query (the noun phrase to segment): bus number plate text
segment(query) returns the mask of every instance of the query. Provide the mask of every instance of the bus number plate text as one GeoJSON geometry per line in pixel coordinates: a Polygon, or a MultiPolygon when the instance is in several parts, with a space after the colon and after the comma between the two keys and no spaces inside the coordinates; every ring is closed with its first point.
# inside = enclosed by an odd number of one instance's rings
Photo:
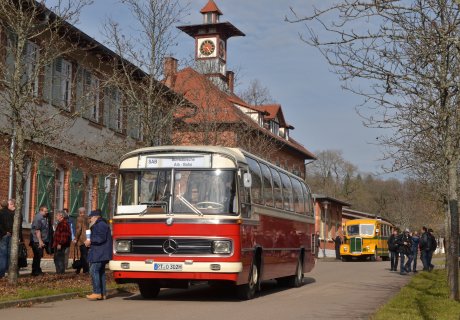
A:
{"type": "Polygon", "coordinates": [[[182,264],[172,263],[154,263],[154,270],[157,271],[182,271],[182,264]]]}

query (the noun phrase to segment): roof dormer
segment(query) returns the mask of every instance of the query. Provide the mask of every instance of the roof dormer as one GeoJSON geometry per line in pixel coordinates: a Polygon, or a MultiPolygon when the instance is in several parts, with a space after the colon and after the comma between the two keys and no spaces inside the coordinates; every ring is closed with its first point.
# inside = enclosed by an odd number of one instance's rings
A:
{"type": "Polygon", "coordinates": [[[219,16],[223,14],[222,13],[213,0],[209,0],[208,2],[200,11],[203,15],[203,24],[209,24],[218,23],[219,21],[219,16]]]}

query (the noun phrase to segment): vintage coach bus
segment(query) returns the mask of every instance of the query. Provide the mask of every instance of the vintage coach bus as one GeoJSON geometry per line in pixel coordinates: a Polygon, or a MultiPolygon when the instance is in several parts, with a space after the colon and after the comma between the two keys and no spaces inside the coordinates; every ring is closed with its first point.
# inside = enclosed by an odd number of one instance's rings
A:
{"type": "Polygon", "coordinates": [[[186,287],[195,281],[219,282],[233,286],[241,299],[252,299],[259,289],[262,280],[276,279],[281,283],[295,287],[301,286],[304,273],[312,270],[315,261],[314,222],[311,193],[307,185],[298,177],[255,156],[236,148],[193,146],[166,146],[140,149],[126,154],[121,160],[119,168],[117,207],[113,220],[114,256],[109,265],[118,283],[137,283],[142,296],[146,298],[155,298],[162,287],[186,287]]]}
{"type": "Polygon", "coordinates": [[[384,261],[389,258],[388,244],[387,242],[393,231],[394,226],[390,222],[380,219],[357,219],[347,221],[344,227],[344,244],[341,245],[340,250],[342,261],[350,261],[353,257],[362,258],[368,258],[372,261],[376,261],[380,256],[384,261]]]}

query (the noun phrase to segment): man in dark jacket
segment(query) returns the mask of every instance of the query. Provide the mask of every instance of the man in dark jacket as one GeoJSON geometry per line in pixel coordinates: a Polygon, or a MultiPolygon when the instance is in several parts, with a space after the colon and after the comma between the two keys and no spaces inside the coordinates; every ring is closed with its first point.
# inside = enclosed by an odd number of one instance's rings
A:
{"type": "Polygon", "coordinates": [[[409,266],[408,265],[404,263],[406,255],[410,260],[409,256],[411,255],[411,248],[412,244],[408,229],[406,229],[397,239],[398,249],[400,256],[400,274],[403,275],[407,274],[409,266]]]}
{"type": "Polygon", "coordinates": [[[427,262],[428,260],[428,265],[429,271],[433,270],[434,266],[432,263],[432,258],[435,251],[437,247],[437,242],[435,237],[433,233],[433,229],[429,228],[428,231],[428,235],[429,243],[428,241],[429,247],[429,252],[427,262]]]}
{"type": "Polygon", "coordinates": [[[12,236],[10,228],[10,214],[8,210],[8,205],[7,201],[2,201],[1,205],[0,216],[0,278],[4,277],[9,265],[10,253],[10,248],[11,236],[12,236]]]}
{"type": "Polygon", "coordinates": [[[86,296],[88,300],[94,301],[97,300],[104,300],[106,297],[106,284],[105,269],[106,265],[112,258],[112,240],[111,231],[106,221],[101,216],[101,211],[98,209],[91,212],[88,216],[90,220],[90,225],[89,225],[91,232],[90,239],[85,240],[85,245],[90,248],[88,256],[88,261],[90,264],[90,272],[92,279],[93,293],[86,296]]]}
{"type": "Polygon", "coordinates": [[[429,257],[430,249],[430,243],[431,241],[428,232],[427,228],[424,226],[422,228],[422,234],[420,238],[420,246],[419,244],[420,250],[421,258],[423,266],[423,271],[429,271],[430,263],[429,257]]]}
{"type": "Polygon", "coordinates": [[[411,239],[412,241],[412,247],[411,249],[413,257],[413,265],[412,270],[415,274],[417,271],[417,262],[418,252],[419,248],[420,238],[417,231],[414,231],[414,232],[411,239]]]}
{"type": "Polygon", "coordinates": [[[390,262],[391,270],[389,271],[397,271],[397,269],[399,257],[398,245],[397,244],[398,230],[394,228],[392,235],[389,237],[388,242],[388,246],[390,254],[390,262]]]}
{"type": "Polygon", "coordinates": [[[336,259],[341,259],[340,251],[340,247],[342,243],[342,239],[338,233],[337,233],[336,237],[333,240],[335,244],[335,249],[336,259]]]}

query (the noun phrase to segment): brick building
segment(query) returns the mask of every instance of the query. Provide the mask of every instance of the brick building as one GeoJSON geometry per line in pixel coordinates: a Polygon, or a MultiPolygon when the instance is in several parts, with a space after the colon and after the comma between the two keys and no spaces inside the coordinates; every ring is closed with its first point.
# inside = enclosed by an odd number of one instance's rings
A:
{"type": "Polygon", "coordinates": [[[240,147],[266,159],[279,166],[304,178],[306,160],[315,159],[314,155],[292,137],[290,133],[294,128],[285,120],[281,104],[263,105],[251,105],[244,101],[234,93],[234,73],[227,70],[227,56],[228,38],[245,35],[229,22],[221,22],[219,17],[223,14],[214,1],[210,0],[200,11],[203,17],[203,24],[181,26],[177,27],[195,39],[195,68],[188,67],[178,71],[178,61],[170,56],[165,62],[165,84],[176,92],[183,95],[198,108],[195,116],[183,122],[174,133],[174,140],[176,144],[210,145],[221,145],[233,147],[240,147]]]}

